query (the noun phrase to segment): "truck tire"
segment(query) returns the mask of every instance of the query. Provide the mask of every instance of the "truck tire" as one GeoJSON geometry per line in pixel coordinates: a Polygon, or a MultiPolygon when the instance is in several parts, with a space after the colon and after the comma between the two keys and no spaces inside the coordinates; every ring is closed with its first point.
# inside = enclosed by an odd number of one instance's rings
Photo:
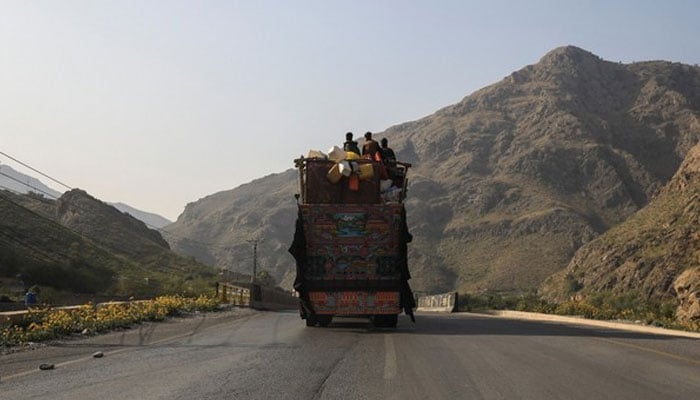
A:
{"type": "Polygon", "coordinates": [[[375,327],[390,328],[395,328],[397,325],[398,315],[394,314],[387,315],[375,315],[372,319],[373,324],[375,327]]]}
{"type": "Polygon", "coordinates": [[[307,315],[305,320],[307,328],[308,327],[312,327],[316,326],[317,322],[317,320],[316,316],[311,315],[307,315]]]}
{"type": "Polygon", "coordinates": [[[319,326],[323,327],[327,327],[331,323],[333,316],[331,315],[317,315],[317,319],[319,326]]]}

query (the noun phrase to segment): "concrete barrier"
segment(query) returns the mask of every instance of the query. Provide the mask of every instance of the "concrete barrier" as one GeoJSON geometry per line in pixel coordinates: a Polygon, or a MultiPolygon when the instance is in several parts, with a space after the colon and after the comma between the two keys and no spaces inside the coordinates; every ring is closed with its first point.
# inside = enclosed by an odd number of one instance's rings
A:
{"type": "Polygon", "coordinates": [[[444,312],[448,313],[455,312],[457,307],[457,292],[450,292],[448,293],[418,297],[417,303],[417,312],[444,312]]]}
{"type": "Polygon", "coordinates": [[[259,285],[254,285],[251,300],[251,308],[259,310],[267,310],[276,311],[298,309],[299,305],[299,299],[287,292],[268,287],[263,287],[259,285]]]}

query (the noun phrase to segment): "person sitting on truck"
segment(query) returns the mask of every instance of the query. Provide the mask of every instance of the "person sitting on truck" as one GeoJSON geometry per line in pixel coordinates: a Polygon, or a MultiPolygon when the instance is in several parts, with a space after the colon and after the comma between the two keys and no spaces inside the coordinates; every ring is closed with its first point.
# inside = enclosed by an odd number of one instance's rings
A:
{"type": "Polygon", "coordinates": [[[392,166],[396,164],[396,157],[393,149],[388,147],[388,138],[382,138],[380,142],[381,144],[380,152],[384,163],[388,166],[392,166]]]}
{"type": "Polygon", "coordinates": [[[395,153],[392,149],[388,147],[388,138],[381,138],[381,146],[380,150],[388,178],[393,180],[395,186],[401,186],[402,179],[403,175],[403,171],[397,167],[397,161],[395,153]]]}
{"type": "Polygon", "coordinates": [[[353,152],[359,155],[361,154],[357,141],[352,140],[353,138],[353,133],[351,132],[347,132],[346,135],[346,140],[344,143],[344,151],[349,152],[353,152]]]}
{"type": "Polygon", "coordinates": [[[380,148],[378,143],[372,139],[372,133],[368,131],[364,134],[365,139],[365,143],[363,145],[362,152],[362,156],[366,156],[366,157],[376,161],[380,161],[381,157],[380,148]]]}

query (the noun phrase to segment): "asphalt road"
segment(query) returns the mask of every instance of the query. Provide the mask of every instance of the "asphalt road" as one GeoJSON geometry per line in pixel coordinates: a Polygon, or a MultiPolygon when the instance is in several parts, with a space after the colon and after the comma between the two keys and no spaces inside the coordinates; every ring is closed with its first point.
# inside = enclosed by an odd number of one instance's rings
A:
{"type": "Polygon", "coordinates": [[[450,315],[419,315],[415,325],[402,315],[397,329],[375,329],[362,319],[336,319],[329,328],[307,328],[295,313],[239,311],[205,314],[161,324],[145,324],[134,329],[87,339],[62,341],[35,350],[0,356],[0,399],[405,399],[700,399],[700,340],[466,314],[450,315]],[[55,369],[43,372],[38,369],[39,363],[54,363],[55,369]],[[104,351],[104,358],[91,358],[94,351],[104,351]]]}

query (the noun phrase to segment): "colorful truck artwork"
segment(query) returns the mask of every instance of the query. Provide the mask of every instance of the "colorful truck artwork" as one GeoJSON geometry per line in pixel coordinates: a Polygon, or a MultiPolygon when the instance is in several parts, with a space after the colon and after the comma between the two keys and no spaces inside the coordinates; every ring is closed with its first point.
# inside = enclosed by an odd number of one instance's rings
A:
{"type": "Polygon", "coordinates": [[[297,274],[294,286],[299,294],[301,318],[306,321],[307,326],[328,326],[335,316],[358,316],[369,317],[375,326],[396,327],[398,314],[403,311],[413,319],[414,299],[408,281],[410,277],[407,261],[407,245],[412,238],[408,230],[404,205],[409,164],[397,163],[389,168],[380,161],[358,159],[350,163],[352,174],[331,180],[328,176],[337,163],[323,158],[302,158],[294,160],[299,172],[300,192],[298,196],[298,215],[293,243],[289,251],[296,258],[297,274]],[[353,175],[356,171],[363,171],[361,175],[353,175]]]}

